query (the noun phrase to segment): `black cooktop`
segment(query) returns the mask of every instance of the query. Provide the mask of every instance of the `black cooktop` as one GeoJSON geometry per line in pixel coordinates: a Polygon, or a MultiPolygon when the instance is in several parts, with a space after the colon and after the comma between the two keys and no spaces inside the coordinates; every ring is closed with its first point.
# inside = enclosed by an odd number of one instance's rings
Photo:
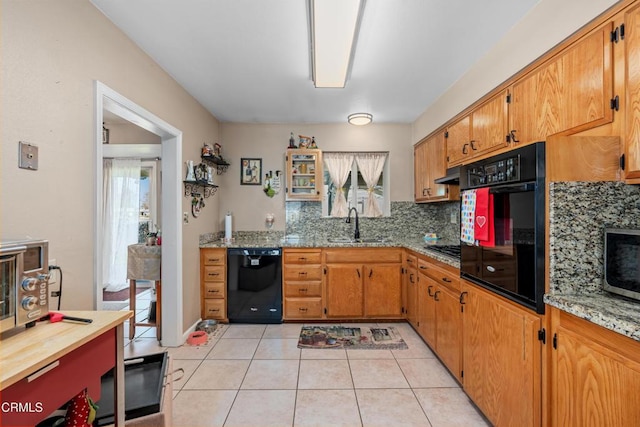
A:
{"type": "Polygon", "coordinates": [[[425,246],[425,249],[427,249],[446,255],[456,258],[460,258],[461,249],[459,245],[432,245],[430,246],[425,246]]]}

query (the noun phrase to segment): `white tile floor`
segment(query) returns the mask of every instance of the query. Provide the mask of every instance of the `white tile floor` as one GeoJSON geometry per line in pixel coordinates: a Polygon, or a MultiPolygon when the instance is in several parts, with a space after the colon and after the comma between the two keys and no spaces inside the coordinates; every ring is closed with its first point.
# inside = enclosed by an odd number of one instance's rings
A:
{"type": "MultiPolygon", "coordinates": [[[[182,368],[185,376],[173,383],[173,427],[213,426],[238,427],[287,426],[303,427],[354,426],[398,426],[465,427],[489,425],[469,400],[456,382],[411,327],[405,323],[394,323],[408,346],[408,350],[321,350],[296,348],[302,324],[260,325],[227,325],[224,333],[202,346],[185,346],[168,349],[175,369],[182,368]]],[[[155,328],[137,328],[135,340],[125,339],[125,358],[164,350],[155,339],[155,328]]],[[[144,318],[149,305],[148,292],[138,296],[136,318],[144,318]]]]}

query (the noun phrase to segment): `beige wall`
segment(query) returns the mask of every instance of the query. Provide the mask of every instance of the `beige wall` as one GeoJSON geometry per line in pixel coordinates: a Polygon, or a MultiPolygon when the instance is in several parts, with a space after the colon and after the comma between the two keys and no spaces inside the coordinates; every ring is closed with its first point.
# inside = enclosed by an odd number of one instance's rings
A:
{"type": "Polygon", "coordinates": [[[284,190],[272,198],[267,197],[259,186],[240,185],[240,174],[239,163],[241,157],[262,158],[264,171],[284,170],[285,158],[290,134],[299,135],[314,136],[320,149],[328,151],[390,151],[391,201],[413,201],[413,150],[410,145],[411,127],[407,124],[373,124],[362,127],[346,124],[255,124],[221,123],[221,142],[223,146],[223,156],[231,162],[229,170],[219,178],[221,187],[215,197],[220,197],[220,223],[216,224],[216,230],[223,230],[223,216],[228,211],[232,212],[234,219],[233,231],[258,230],[265,230],[264,221],[266,213],[275,213],[274,229],[284,230],[284,190]]]}
{"type": "Polygon", "coordinates": [[[524,18],[513,27],[501,41],[497,44],[435,102],[426,109],[412,125],[412,144],[420,140],[512,76],[617,2],[613,0],[541,0],[524,18]]]}
{"type": "MultiPolygon", "coordinates": [[[[198,158],[202,142],[218,139],[219,123],[168,75],[86,0],[2,0],[0,50],[2,57],[1,71],[2,133],[0,196],[0,236],[35,236],[50,239],[50,254],[64,270],[63,309],[89,309],[93,307],[94,207],[94,80],[100,81],[183,132],[183,158],[198,158]],[[18,170],[17,145],[22,140],[39,145],[39,171],[18,170]]],[[[198,238],[200,233],[209,231],[218,218],[218,198],[212,198],[197,220],[192,218],[189,225],[183,227],[183,243],[184,329],[199,318],[198,238]]],[[[190,211],[190,199],[183,198],[183,211],[190,211]]]]}

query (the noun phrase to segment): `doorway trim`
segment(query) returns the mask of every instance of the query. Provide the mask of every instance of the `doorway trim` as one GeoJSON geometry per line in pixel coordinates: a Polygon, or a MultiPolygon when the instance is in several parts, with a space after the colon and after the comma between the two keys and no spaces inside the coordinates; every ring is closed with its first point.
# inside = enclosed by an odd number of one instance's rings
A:
{"type": "Polygon", "coordinates": [[[94,215],[94,309],[99,310],[102,305],[102,253],[103,231],[103,172],[102,168],[103,154],[102,134],[103,110],[107,110],[140,127],[159,136],[161,140],[162,161],[161,204],[162,230],[162,266],[161,279],[163,283],[162,290],[162,346],[180,346],[183,340],[182,244],[181,195],[182,131],[172,126],[137,104],[113,90],[101,82],[96,80],[94,84],[95,92],[95,168],[94,215]]]}

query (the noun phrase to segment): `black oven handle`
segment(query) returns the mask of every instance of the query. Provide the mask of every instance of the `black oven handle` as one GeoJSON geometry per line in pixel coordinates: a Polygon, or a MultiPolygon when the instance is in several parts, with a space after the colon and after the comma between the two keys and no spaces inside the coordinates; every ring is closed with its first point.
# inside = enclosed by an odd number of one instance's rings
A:
{"type": "Polygon", "coordinates": [[[514,184],[510,184],[492,187],[490,188],[489,192],[492,194],[499,194],[519,192],[534,191],[536,187],[536,182],[526,182],[528,183],[514,184]]]}

